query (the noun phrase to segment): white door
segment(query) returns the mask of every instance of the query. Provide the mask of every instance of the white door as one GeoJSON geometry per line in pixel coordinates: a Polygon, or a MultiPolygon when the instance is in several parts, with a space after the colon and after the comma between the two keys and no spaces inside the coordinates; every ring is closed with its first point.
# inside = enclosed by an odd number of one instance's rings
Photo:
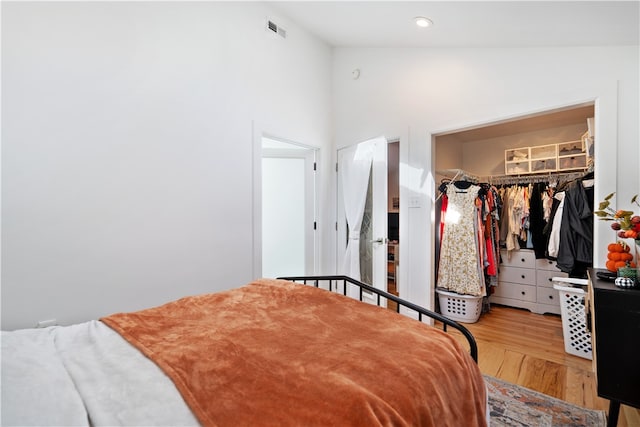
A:
{"type": "Polygon", "coordinates": [[[269,277],[311,275],[315,273],[315,211],[314,178],[315,150],[305,147],[286,143],[268,138],[263,138],[262,159],[262,277],[269,277]]]}
{"type": "Polygon", "coordinates": [[[338,150],[338,216],[337,261],[338,273],[355,278],[382,290],[387,289],[387,162],[387,141],[383,136],[338,150]]]}

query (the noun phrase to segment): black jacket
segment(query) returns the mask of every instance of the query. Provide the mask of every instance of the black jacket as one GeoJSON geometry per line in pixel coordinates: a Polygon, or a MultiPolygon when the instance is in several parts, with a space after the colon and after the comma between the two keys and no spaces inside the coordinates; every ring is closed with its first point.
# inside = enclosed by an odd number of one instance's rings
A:
{"type": "Polygon", "coordinates": [[[592,265],[593,259],[593,222],[594,218],[593,207],[593,190],[586,191],[581,180],[576,180],[566,184],[565,191],[564,205],[562,215],[562,225],[560,229],[560,239],[557,260],[557,265],[560,270],[567,273],[572,277],[586,277],[586,269],[592,265]]]}

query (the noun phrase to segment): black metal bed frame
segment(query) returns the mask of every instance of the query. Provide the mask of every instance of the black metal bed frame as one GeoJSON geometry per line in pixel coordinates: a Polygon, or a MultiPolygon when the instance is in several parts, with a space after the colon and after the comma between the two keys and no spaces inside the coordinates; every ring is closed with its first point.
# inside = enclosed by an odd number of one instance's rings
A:
{"type": "Polygon", "coordinates": [[[474,337],[468,329],[457,322],[450,319],[442,315],[402,299],[394,295],[371,286],[346,276],[336,275],[329,275],[327,276],[301,276],[279,277],[277,278],[294,282],[301,282],[306,285],[312,284],[317,288],[321,287],[320,282],[324,283],[328,282],[328,290],[332,292],[339,292],[339,284],[342,283],[342,294],[347,296],[348,284],[352,285],[358,288],[359,301],[363,302],[364,292],[369,292],[376,295],[376,305],[381,306],[383,299],[397,303],[396,312],[400,313],[401,306],[418,313],[418,321],[423,322],[423,316],[429,317],[442,323],[442,327],[443,331],[447,332],[447,325],[461,332],[468,342],[470,355],[477,364],[478,354],[477,344],[474,337]]]}

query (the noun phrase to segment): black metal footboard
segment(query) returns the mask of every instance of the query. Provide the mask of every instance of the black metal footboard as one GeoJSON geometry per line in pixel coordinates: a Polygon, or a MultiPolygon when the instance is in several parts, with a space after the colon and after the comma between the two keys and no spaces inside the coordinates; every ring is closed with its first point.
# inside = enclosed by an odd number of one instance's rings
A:
{"type": "Polygon", "coordinates": [[[311,285],[318,287],[327,286],[328,291],[337,292],[340,290],[340,284],[342,284],[342,294],[346,296],[348,292],[348,286],[356,287],[361,302],[366,292],[375,295],[376,303],[379,307],[384,300],[396,302],[397,306],[396,310],[399,314],[401,307],[404,307],[418,314],[418,321],[422,321],[424,315],[442,323],[444,332],[447,332],[447,325],[461,332],[468,342],[471,357],[477,362],[478,354],[477,345],[475,339],[469,330],[457,322],[447,318],[442,315],[402,299],[394,295],[371,286],[346,276],[333,275],[331,276],[309,276],[279,277],[278,279],[286,280],[311,285]]]}

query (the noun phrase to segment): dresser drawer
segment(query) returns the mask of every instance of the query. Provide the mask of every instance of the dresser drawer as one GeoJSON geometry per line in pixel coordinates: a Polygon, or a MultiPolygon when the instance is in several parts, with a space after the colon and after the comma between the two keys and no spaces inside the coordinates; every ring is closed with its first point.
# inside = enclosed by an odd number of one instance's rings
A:
{"type": "Polygon", "coordinates": [[[505,282],[499,282],[498,286],[495,289],[494,295],[501,297],[513,299],[523,300],[525,301],[536,302],[537,295],[536,294],[536,287],[532,286],[505,282]]]}
{"type": "Polygon", "coordinates": [[[502,266],[521,267],[534,269],[536,265],[536,260],[534,252],[529,250],[523,250],[511,251],[510,257],[506,250],[502,250],[501,253],[502,266]]]}
{"type": "Polygon", "coordinates": [[[540,258],[542,259],[535,259],[536,269],[541,270],[547,270],[560,272],[561,271],[557,268],[557,264],[556,261],[551,260],[544,258],[540,258]]]}
{"type": "Polygon", "coordinates": [[[536,285],[536,270],[532,269],[525,268],[511,267],[501,267],[499,274],[499,282],[510,282],[519,284],[536,285]]]}
{"type": "Polygon", "coordinates": [[[550,313],[554,314],[561,315],[561,308],[559,304],[557,305],[553,305],[536,303],[536,313],[541,314],[550,313]]]}
{"type": "Polygon", "coordinates": [[[537,287],[537,302],[541,304],[551,305],[555,305],[559,306],[559,299],[560,299],[558,291],[553,288],[541,287],[537,287]]]}
{"type": "Polygon", "coordinates": [[[551,287],[553,286],[552,279],[554,277],[568,277],[568,274],[562,272],[558,270],[554,271],[546,270],[536,270],[536,283],[538,286],[551,287]]]}

